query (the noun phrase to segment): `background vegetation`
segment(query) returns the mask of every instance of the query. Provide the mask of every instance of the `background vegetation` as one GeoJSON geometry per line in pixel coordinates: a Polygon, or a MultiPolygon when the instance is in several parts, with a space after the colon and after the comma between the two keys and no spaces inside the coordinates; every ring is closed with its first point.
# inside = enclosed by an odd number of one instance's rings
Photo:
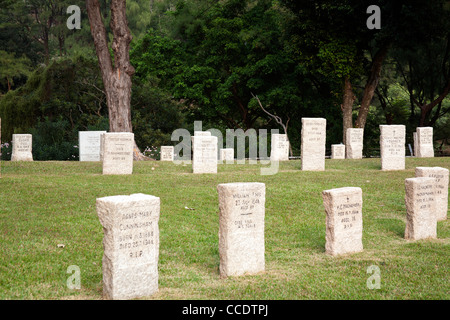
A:
{"type": "MultiPolygon", "coordinates": [[[[289,122],[288,131],[295,155],[299,155],[301,117],[325,117],[327,121],[327,148],[343,139],[343,85],[346,80],[351,82],[354,96],[353,120],[358,116],[365,86],[371,73],[372,62],[381,48],[387,48],[378,86],[371,104],[365,127],[365,152],[367,156],[376,155],[378,147],[379,124],[405,124],[407,128],[407,143],[412,143],[412,134],[417,126],[433,126],[437,156],[450,137],[450,52],[450,2],[442,0],[422,1],[376,1],[381,9],[381,30],[369,30],[366,26],[368,1],[344,0],[336,1],[244,0],[127,0],[128,23],[133,36],[130,55],[136,73],[133,78],[132,97],[132,121],[137,143],[141,150],[171,144],[170,135],[176,127],[192,130],[194,120],[202,120],[205,128],[283,129],[262,111],[253,95],[258,96],[264,106],[270,113],[280,116],[284,123],[289,122]]],[[[33,133],[36,140],[36,159],[76,160],[77,131],[108,128],[108,115],[102,82],[83,0],[58,1],[54,0],[0,0],[0,116],[2,120],[2,141],[9,142],[13,133],[33,133]],[[81,8],[81,29],[68,30],[66,7],[75,4],[81,8]]],[[[109,1],[101,1],[103,16],[108,29],[109,1]]],[[[8,159],[7,152],[3,152],[2,159],[8,159]]]]}

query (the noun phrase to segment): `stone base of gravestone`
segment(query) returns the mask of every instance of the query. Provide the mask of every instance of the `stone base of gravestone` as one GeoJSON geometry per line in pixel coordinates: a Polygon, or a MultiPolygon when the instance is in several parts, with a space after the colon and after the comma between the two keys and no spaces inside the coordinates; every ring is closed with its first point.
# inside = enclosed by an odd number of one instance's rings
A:
{"type": "Polygon", "coordinates": [[[415,167],[415,177],[428,177],[434,179],[435,189],[435,199],[436,215],[437,221],[442,221],[447,219],[448,205],[448,198],[449,176],[449,169],[444,168],[440,167],[415,167]]]}
{"type": "Polygon", "coordinates": [[[322,118],[302,118],[301,141],[301,170],[306,171],[325,171],[325,154],[326,132],[326,119],[322,118]]]}
{"type": "Polygon", "coordinates": [[[100,148],[101,142],[101,135],[107,131],[79,131],[79,161],[101,161],[101,146],[100,148]]]}
{"type": "Polygon", "coordinates": [[[348,128],[346,132],[346,158],[349,159],[362,159],[364,129],[360,128],[348,128]]]}
{"type": "Polygon", "coordinates": [[[173,161],[174,159],[174,147],[172,146],[161,146],[160,153],[160,161],[173,161]]]}
{"type": "Polygon", "coordinates": [[[103,295],[105,299],[130,299],[150,296],[157,292],[158,287],[159,230],[158,223],[160,212],[160,198],[143,194],[133,194],[129,196],[114,196],[99,198],[96,201],[97,213],[104,230],[104,237],[103,241],[104,253],[102,262],[103,278],[103,295]]]}
{"type": "Polygon", "coordinates": [[[331,145],[331,159],[345,159],[345,145],[343,144],[335,144],[331,145]]]}
{"type": "Polygon", "coordinates": [[[11,161],[33,161],[32,148],[32,135],[30,134],[13,134],[12,139],[12,152],[11,161]]]}
{"type": "Polygon", "coordinates": [[[102,141],[102,152],[103,174],[110,175],[132,174],[133,168],[133,157],[134,137],[134,133],[124,132],[110,132],[108,133],[103,133],[101,137],[102,141]]]}
{"type": "Polygon", "coordinates": [[[405,239],[413,240],[417,240],[437,237],[437,224],[435,196],[435,181],[433,178],[423,177],[405,179],[405,192],[406,216],[405,239]]]}
{"type": "Polygon", "coordinates": [[[323,199],[326,215],[326,242],[325,249],[326,253],[334,256],[343,254],[359,252],[363,250],[362,237],[362,232],[363,228],[362,221],[362,192],[361,188],[355,187],[345,187],[334,189],[326,190],[322,192],[323,199]]]}
{"type": "Polygon", "coordinates": [[[385,171],[394,170],[405,170],[405,134],[406,130],[404,125],[380,125],[380,144],[381,166],[381,170],[385,171]]]}
{"type": "Polygon", "coordinates": [[[211,173],[217,173],[217,146],[218,148],[217,140],[218,140],[216,136],[206,135],[200,135],[196,134],[198,135],[192,136],[193,155],[192,164],[193,172],[194,174],[211,173]]]}
{"type": "Polygon", "coordinates": [[[271,149],[270,160],[273,161],[288,161],[289,159],[289,142],[288,138],[286,134],[272,134],[271,139],[271,149]]]}
{"type": "Polygon", "coordinates": [[[247,274],[254,274],[265,270],[265,255],[264,232],[265,206],[265,183],[227,183],[217,185],[219,200],[219,246],[220,264],[219,269],[221,277],[236,276],[247,274]]]}
{"type": "Polygon", "coordinates": [[[232,148],[222,148],[224,149],[220,149],[220,159],[221,161],[234,162],[234,149],[232,148]]]}
{"type": "Polygon", "coordinates": [[[433,133],[433,127],[417,127],[416,131],[417,147],[417,152],[416,156],[420,158],[434,157],[433,133]]]}

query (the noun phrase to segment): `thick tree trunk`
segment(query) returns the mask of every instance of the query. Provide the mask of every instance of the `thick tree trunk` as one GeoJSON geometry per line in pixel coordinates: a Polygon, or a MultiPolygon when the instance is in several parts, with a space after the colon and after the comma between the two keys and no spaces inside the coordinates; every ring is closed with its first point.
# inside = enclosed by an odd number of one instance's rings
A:
{"type": "Polygon", "coordinates": [[[379,82],[383,62],[388,52],[391,43],[387,43],[379,49],[375,55],[373,60],[370,74],[364,90],[363,95],[361,102],[361,106],[355,124],[355,128],[364,128],[366,123],[367,118],[369,111],[370,105],[379,82]]]}
{"type": "Polygon", "coordinates": [[[346,77],[344,82],[343,97],[343,101],[341,105],[341,109],[343,114],[343,144],[346,144],[346,132],[348,128],[352,128],[353,126],[353,121],[352,114],[354,101],[356,100],[356,96],[354,95],[351,83],[348,77],[346,77]]]}
{"type": "MultiPolygon", "coordinates": [[[[109,51],[106,30],[102,20],[100,6],[98,0],[86,0],[86,4],[91,30],[102,75],[108,105],[110,132],[132,132],[131,113],[131,90],[132,82],[131,78],[135,71],[133,67],[130,63],[129,54],[129,46],[132,39],[128,26],[126,15],[126,0],[111,0],[111,20],[110,25],[113,35],[112,49],[114,54],[114,65],[109,51]]],[[[144,158],[135,142],[134,155],[135,160],[140,160],[144,158]]]]}

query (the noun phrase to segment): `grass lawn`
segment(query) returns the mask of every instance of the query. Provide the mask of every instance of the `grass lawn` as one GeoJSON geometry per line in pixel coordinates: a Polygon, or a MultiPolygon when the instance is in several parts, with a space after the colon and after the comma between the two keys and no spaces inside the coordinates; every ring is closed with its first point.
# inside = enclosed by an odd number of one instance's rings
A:
{"type": "Polygon", "coordinates": [[[219,165],[217,174],[192,175],[190,165],[184,166],[166,162],[135,162],[133,175],[124,176],[103,176],[101,162],[2,162],[0,185],[0,299],[102,299],[102,279],[103,231],[96,213],[95,202],[98,197],[143,193],[161,197],[159,280],[159,292],[148,299],[280,299],[450,299],[450,219],[438,223],[438,239],[415,241],[404,240],[405,219],[404,178],[414,177],[415,166],[438,166],[450,168],[450,158],[406,158],[406,170],[385,172],[380,170],[380,159],[348,160],[326,160],[326,172],[302,172],[300,161],[282,162],[276,175],[260,175],[261,165],[219,165]],[[228,182],[262,182],[266,184],[265,254],[266,258],[266,271],[260,274],[223,279],[219,278],[218,225],[218,203],[217,184],[228,182]],[[363,252],[337,257],[325,255],[325,214],[321,194],[323,190],[347,186],[361,187],[363,191],[363,252]],[[70,265],[79,266],[81,274],[81,289],[69,289],[66,284],[71,274],[66,272],[70,265]],[[373,265],[380,269],[381,289],[369,289],[366,282],[372,274],[366,272],[373,265]]]}

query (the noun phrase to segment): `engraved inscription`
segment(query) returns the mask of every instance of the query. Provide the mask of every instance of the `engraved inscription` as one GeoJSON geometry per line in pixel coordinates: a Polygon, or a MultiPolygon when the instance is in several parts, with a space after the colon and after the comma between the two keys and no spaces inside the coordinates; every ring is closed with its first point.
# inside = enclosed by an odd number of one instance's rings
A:
{"type": "Polygon", "coordinates": [[[129,213],[123,213],[121,216],[121,221],[119,225],[118,242],[118,248],[121,253],[132,259],[137,259],[142,258],[147,255],[152,259],[155,251],[151,247],[156,244],[155,235],[155,222],[151,220],[152,216],[152,210],[140,210],[129,213]]]}

